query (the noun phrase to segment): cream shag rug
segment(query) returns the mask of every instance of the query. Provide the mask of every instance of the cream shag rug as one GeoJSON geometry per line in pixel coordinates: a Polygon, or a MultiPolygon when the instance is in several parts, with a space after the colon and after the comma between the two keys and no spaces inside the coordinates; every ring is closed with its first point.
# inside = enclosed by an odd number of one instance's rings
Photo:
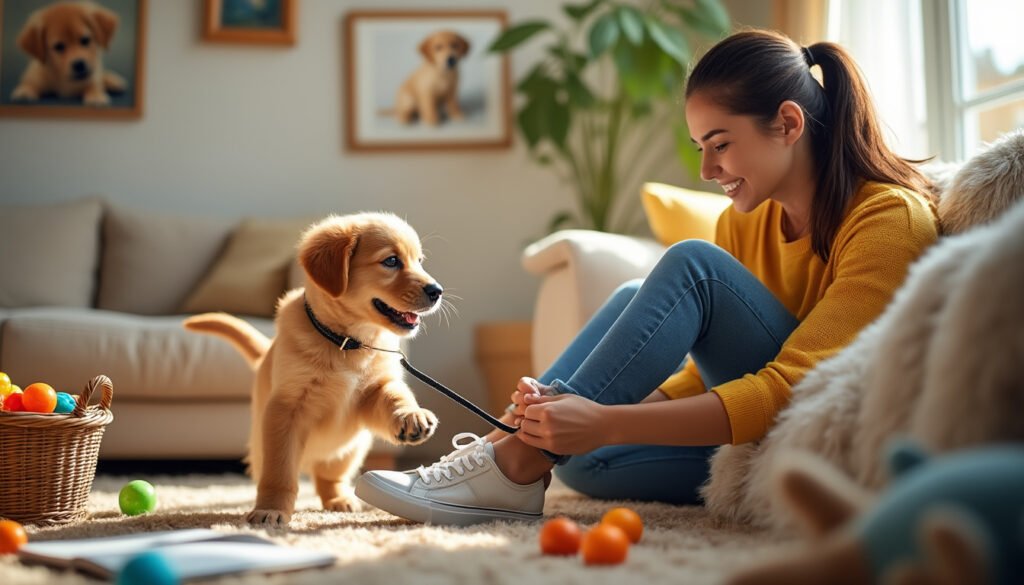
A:
{"type": "MultiPolygon", "coordinates": [[[[339,583],[432,585],[437,583],[560,584],[685,583],[689,585],[721,582],[728,571],[791,546],[767,542],[765,534],[713,522],[702,507],[678,507],[660,504],[590,500],[556,483],[548,490],[545,515],[567,515],[586,527],[597,522],[605,511],[617,505],[629,505],[641,515],[646,525],[641,543],[631,547],[626,563],[613,568],[584,566],[580,558],[542,556],[538,544],[539,523],[493,523],[464,528],[426,526],[405,521],[372,508],[355,514],[324,513],[310,483],[303,481],[296,512],[288,530],[255,530],[244,524],[244,517],[255,498],[255,487],[242,475],[191,475],[187,476],[97,477],[89,500],[90,519],[71,526],[27,529],[31,540],[71,539],[148,531],[202,527],[228,533],[248,532],[266,536],[280,544],[325,551],[337,556],[336,566],[284,574],[232,576],[210,582],[221,584],[258,583],[335,584],[339,583]],[[159,503],[156,512],[135,518],[120,515],[116,493],[129,479],[148,479],[156,488],[159,503]]],[[[0,557],[0,584],[66,585],[98,583],[79,574],[20,564],[9,556],[0,557]]]]}

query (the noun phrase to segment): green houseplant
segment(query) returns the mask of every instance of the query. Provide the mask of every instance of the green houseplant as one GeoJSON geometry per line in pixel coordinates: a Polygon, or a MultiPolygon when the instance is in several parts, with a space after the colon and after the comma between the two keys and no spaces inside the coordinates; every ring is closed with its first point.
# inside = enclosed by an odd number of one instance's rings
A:
{"type": "Polygon", "coordinates": [[[680,95],[692,53],[690,40],[696,35],[714,39],[723,36],[730,29],[729,18],[719,0],[653,0],[642,5],[612,0],[595,0],[582,4],[566,4],[561,7],[569,22],[561,27],[544,20],[528,20],[508,28],[491,44],[489,51],[503,54],[535,38],[548,40],[543,60],[533,66],[515,88],[523,98],[516,110],[516,123],[535,161],[556,171],[573,184],[577,209],[559,212],[548,225],[550,232],[563,227],[579,227],[614,232],[629,232],[636,220],[636,206],[615,206],[626,172],[638,173],[637,153],[659,133],[673,132],[678,157],[693,170],[699,154],[691,146],[682,113],[680,95]]]}

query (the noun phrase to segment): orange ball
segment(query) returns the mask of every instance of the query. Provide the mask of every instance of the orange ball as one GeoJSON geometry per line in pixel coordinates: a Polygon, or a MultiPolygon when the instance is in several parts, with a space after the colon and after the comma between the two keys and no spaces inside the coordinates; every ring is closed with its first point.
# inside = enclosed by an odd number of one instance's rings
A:
{"type": "Polygon", "coordinates": [[[634,511],[628,508],[620,507],[608,511],[603,517],[601,521],[602,524],[610,524],[618,527],[626,534],[632,544],[634,544],[640,541],[643,531],[643,522],[640,516],[634,511]]]}
{"type": "Polygon", "coordinates": [[[610,524],[599,524],[584,535],[581,544],[581,550],[585,564],[590,565],[598,564],[605,565],[619,564],[626,560],[630,543],[626,534],[619,528],[610,524]]]}
{"type": "Polygon", "coordinates": [[[540,530],[539,537],[542,554],[553,555],[575,555],[579,549],[582,537],[582,531],[576,523],[569,518],[559,517],[546,521],[540,530]]]}
{"type": "Polygon", "coordinates": [[[17,522],[10,520],[0,520],[0,554],[8,554],[15,553],[24,545],[28,542],[28,537],[22,526],[17,522]]]}
{"type": "Polygon", "coordinates": [[[30,385],[24,389],[22,402],[26,411],[40,413],[52,413],[56,406],[57,402],[57,398],[56,391],[48,384],[37,382],[30,385]]]}

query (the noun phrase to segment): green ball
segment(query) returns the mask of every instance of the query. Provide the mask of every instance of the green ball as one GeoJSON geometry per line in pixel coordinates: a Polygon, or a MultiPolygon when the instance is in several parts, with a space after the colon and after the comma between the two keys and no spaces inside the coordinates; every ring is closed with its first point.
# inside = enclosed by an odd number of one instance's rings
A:
{"type": "Polygon", "coordinates": [[[119,505],[121,510],[125,515],[132,516],[143,514],[153,511],[156,506],[156,494],[155,489],[150,483],[143,480],[134,480],[125,485],[120,491],[119,496],[119,505]]]}

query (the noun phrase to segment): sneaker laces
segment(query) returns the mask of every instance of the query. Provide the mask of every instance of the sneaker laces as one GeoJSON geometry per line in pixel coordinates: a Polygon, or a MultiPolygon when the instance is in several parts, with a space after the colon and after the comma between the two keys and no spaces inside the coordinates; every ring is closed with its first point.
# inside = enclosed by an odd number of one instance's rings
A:
{"type": "Polygon", "coordinates": [[[454,436],[452,440],[452,444],[455,450],[447,455],[441,457],[439,461],[426,467],[420,466],[415,470],[426,485],[434,481],[440,482],[442,476],[449,480],[453,479],[455,473],[462,476],[466,473],[484,465],[486,458],[486,451],[484,447],[487,443],[486,439],[468,431],[454,436]],[[462,443],[463,439],[470,439],[469,443],[462,443]]]}

